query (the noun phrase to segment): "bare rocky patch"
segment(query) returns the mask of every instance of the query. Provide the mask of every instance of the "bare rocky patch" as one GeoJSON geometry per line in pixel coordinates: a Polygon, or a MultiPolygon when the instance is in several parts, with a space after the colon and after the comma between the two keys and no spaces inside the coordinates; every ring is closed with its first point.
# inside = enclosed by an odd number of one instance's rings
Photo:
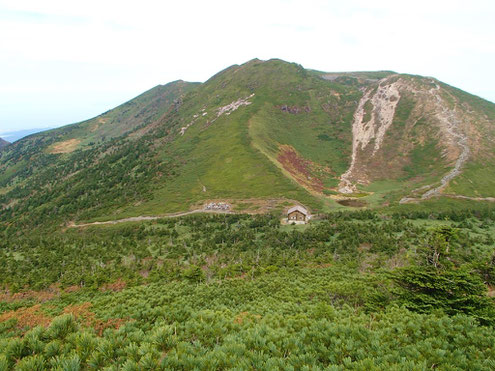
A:
{"type": "MultiPolygon", "coordinates": [[[[239,98],[238,100],[234,101],[227,105],[220,107],[216,110],[216,114],[214,118],[206,121],[205,127],[208,127],[220,117],[224,114],[228,116],[229,115],[240,107],[245,106],[252,104],[249,100],[255,95],[254,93],[244,98],[239,98]]],[[[180,134],[184,135],[188,128],[192,126],[199,118],[208,116],[208,112],[203,108],[201,112],[194,115],[190,123],[180,129],[180,134]]]]}
{"type": "Polygon", "coordinates": [[[359,152],[365,150],[368,145],[373,145],[371,156],[374,156],[380,148],[383,142],[386,133],[393,121],[395,112],[400,96],[399,88],[402,84],[401,80],[396,80],[389,78],[381,79],[377,88],[368,88],[364,93],[358,104],[358,107],[354,114],[352,128],[353,138],[351,164],[348,170],[341,176],[341,180],[339,186],[339,192],[347,194],[353,193],[357,191],[355,183],[366,183],[367,179],[358,170],[359,152]],[[372,112],[368,112],[370,104],[372,112]]]}

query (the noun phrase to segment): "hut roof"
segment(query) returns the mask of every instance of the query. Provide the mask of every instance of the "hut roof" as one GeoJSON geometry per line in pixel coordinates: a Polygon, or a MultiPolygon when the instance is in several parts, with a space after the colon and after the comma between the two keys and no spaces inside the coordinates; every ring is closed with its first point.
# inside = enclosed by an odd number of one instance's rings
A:
{"type": "Polygon", "coordinates": [[[308,210],[303,207],[299,205],[297,205],[291,208],[287,211],[287,214],[289,214],[295,211],[298,211],[304,214],[305,215],[309,215],[309,214],[308,210]]]}

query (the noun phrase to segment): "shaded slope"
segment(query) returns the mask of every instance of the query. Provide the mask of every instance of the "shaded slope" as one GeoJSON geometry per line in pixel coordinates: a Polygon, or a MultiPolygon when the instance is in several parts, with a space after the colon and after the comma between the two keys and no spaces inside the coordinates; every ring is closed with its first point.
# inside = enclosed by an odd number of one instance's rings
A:
{"type": "Polygon", "coordinates": [[[0,139],[0,149],[1,149],[9,145],[10,143],[7,141],[1,138],[0,139]]]}
{"type": "Polygon", "coordinates": [[[18,223],[43,223],[47,218],[53,221],[77,214],[85,215],[141,200],[149,195],[150,180],[156,175],[155,171],[168,171],[168,163],[157,163],[154,158],[155,151],[149,146],[154,141],[145,135],[132,137],[128,135],[142,128],[150,125],[168,114],[172,114],[180,105],[181,96],[197,85],[180,81],[156,88],[121,106],[89,121],[33,135],[16,142],[0,155],[0,203],[5,210],[0,217],[4,220],[14,220],[18,223]],[[58,144],[77,141],[76,146],[69,151],[52,151],[58,144]],[[108,129],[104,126],[93,126],[103,117],[111,117],[112,121],[107,121],[108,129]],[[123,134],[116,138],[105,136],[110,132],[123,134]],[[88,142],[98,138],[99,142],[88,142]]]}

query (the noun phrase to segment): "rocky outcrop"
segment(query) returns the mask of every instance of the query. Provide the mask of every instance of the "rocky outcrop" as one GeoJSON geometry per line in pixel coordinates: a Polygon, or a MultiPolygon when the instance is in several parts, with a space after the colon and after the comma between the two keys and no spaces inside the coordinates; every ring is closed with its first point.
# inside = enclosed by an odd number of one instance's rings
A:
{"type": "MultiPolygon", "coordinates": [[[[245,106],[252,104],[253,103],[248,100],[255,95],[254,93],[244,98],[240,98],[227,105],[220,107],[216,110],[216,116],[212,119],[207,121],[206,127],[210,126],[214,122],[221,116],[224,114],[229,115],[240,107],[245,106]]],[[[205,110],[205,108],[203,108],[200,114],[194,114],[193,118],[189,124],[184,127],[181,127],[180,132],[181,136],[185,134],[186,130],[196,122],[198,118],[207,116],[209,114],[205,110]]]]}
{"type": "Polygon", "coordinates": [[[299,107],[294,105],[294,106],[283,105],[279,108],[284,112],[286,112],[292,114],[298,114],[303,112],[307,113],[311,112],[311,108],[309,106],[299,107]]]}
{"type": "Polygon", "coordinates": [[[231,205],[225,202],[211,202],[204,205],[204,210],[221,210],[226,211],[231,209],[231,205]]]}
{"type": "Polygon", "coordinates": [[[253,103],[248,100],[253,97],[255,94],[253,93],[247,97],[238,99],[238,100],[231,103],[225,106],[221,107],[217,109],[217,118],[224,114],[229,115],[234,111],[238,109],[239,107],[244,106],[251,105],[249,104],[253,103]]]}

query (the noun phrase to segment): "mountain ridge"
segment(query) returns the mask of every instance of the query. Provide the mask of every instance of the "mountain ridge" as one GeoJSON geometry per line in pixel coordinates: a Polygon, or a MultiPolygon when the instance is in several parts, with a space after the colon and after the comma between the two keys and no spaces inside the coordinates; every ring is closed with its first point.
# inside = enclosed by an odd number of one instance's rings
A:
{"type": "Polygon", "coordinates": [[[491,200],[495,180],[480,173],[495,167],[495,155],[491,149],[494,137],[495,105],[428,77],[400,74],[391,71],[332,73],[308,70],[297,64],[276,60],[263,61],[254,59],[244,64],[231,66],[214,75],[204,83],[190,83],[180,80],[156,87],[127,102],[92,119],[34,135],[16,142],[0,155],[0,204],[4,210],[1,222],[5,224],[12,220],[23,223],[36,219],[42,224],[42,215],[51,215],[56,219],[99,220],[142,215],[155,215],[192,209],[212,200],[230,199],[234,210],[256,212],[262,200],[280,200],[272,207],[278,211],[294,199],[315,211],[329,211],[353,206],[380,207],[428,201],[440,196],[491,200]],[[459,136],[465,139],[467,151],[463,156],[459,136]],[[456,174],[443,183],[443,177],[452,172],[456,174]],[[440,192],[423,197],[428,192],[436,189],[440,192]]]}

